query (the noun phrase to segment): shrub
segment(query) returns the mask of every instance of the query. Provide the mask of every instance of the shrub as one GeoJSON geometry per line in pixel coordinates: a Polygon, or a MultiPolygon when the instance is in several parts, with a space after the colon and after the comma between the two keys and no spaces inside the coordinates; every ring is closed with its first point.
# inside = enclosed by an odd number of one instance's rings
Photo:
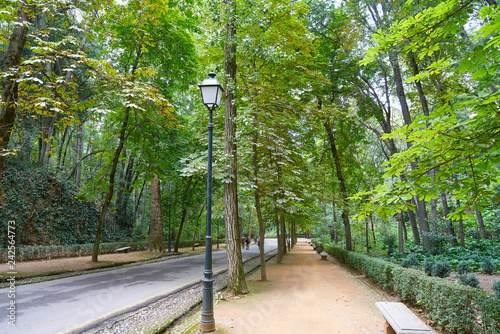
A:
{"type": "Polygon", "coordinates": [[[500,280],[493,282],[493,290],[495,294],[499,299],[500,297],[500,280]]]}
{"type": "Polygon", "coordinates": [[[432,272],[434,264],[434,261],[431,260],[427,258],[426,260],[425,258],[423,265],[425,274],[429,275],[427,276],[432,276],[432,272]]]}
{"type": "Polygon", "coordinates": [[[470,260],[478,263],[481,262],[481,258],[480,256],[476,254],[472,254],[469,258],[470,260]]]}
{"type": "Polygon", "coordinates": [[[420,264],[419,263],[415,254],[409,254],[407,258],[402,261],[401,266],[405,268],[409,268],[416,267],[420,264]]]}
{"type": "Polygon", "coordinates": [[[484,257],[482,263],[481,261],[481,265],[485,273],[490,275],[493,274],[494,270],[494,267],[491,261],[491,258],[487,257],[484,257]]]}
{"type": "Polygon", "coordinates": [[[442,278],[448,277],[451,271],[451,268],[447,260],[440,260],[433,264],[432,269],[432,276],[434,276],[442,278]]]}
{"type": "Polygon", "coordinates": [[[396,237],[393,235],[389,235],[383,237],[382,241],[387,248],[387,253],[389,256],[394,252],[394,248],[396,240],[396,237]]]}
{"type": "Polygon", "coordinates": [[[450,237],[445,235],[434,232],[423,232],[424,235],[428,238],[429,244],[429,253],[432,255],[437,255],[441,254],[445,252],[445,245],[449,242],[450,238],[450,237]]]}
{"type": "Polygon", "coordinates": [[[471,275],[464,274],[463,275],[459,275],[459,279],[462,284],[465,285],[475,288],[480,288],[479,283],[479,281],[475,274],[469,274],[471,275]]]}
{"type": "Polygon", "coordinates": [[[460,261],[458,265],[457,264],[456,272],[460,275],[464,275],[469,273],[470,271],[470,266],[468,262],[466,261],[460,261]]]}
{"type": "MultiPolygon", "coordinates": [[[[384,288],[393,291],[400,296],[402,300],[414,305],[418,305],[443,333],[451,333],[455,334],[462,333],[487,334],[500,333],[500,304],[497,297],[486,294],[482,291],[437,277],[429,277],[419,270],[403,268],[392,263],[329,245],[325,245],[325,250],[342,262],[360,271],[384,288]]],[[[500,289],[500,282],[497,287],[500,289]]]]}

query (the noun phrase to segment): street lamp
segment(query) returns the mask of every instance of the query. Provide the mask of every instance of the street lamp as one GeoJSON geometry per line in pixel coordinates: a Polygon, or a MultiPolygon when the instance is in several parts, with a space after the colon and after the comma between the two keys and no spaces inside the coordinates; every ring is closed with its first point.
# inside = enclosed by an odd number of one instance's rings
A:
{"type": "Polygon", "coordinates": [[[202,310],[200,328],[200,333],[206,333],[216,331],[213,308],[213,290],[212,251],[211,220],[211,215],[212,171],[212,152],[213,130],[213,110],[220,105],[220,101],[224,90],[215,77],[215,73],[211,72],[208,79],[205,79],[199,86],[202,96],[203,102],[209,111],[208,138],[208,159],[207,182],[207,213],[205,255],[205,265],[203,283],[203,291],[202,310]]]}
{"type": "Polygon", "coordinates": [[[168,199],[169,214],[168,221],[168,251],[170,254],[171,250],[171,214],[171,208],[172,200],[173,199],[169,198],[168,199]]]}

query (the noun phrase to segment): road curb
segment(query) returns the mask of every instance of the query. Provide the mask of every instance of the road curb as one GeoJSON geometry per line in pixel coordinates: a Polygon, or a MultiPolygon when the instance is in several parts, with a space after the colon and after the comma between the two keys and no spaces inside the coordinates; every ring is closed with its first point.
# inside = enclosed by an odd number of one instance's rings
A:
{"type": "MultiPolygon", "coordinates": [[[[154,297],[110,316],[103,318],[78,328],[70,329],[68,333],[84,333],[89,334],[100,333],[104,334],[119,333],[139,333],[150,334],[162,333],[175,321],[184,315],[201,302],[201,292],[202,286],[201,279],[188,283],[163,295],[154,297]]],[[[214,292],[218,292],[224,290],[227,286],[227,267],[226,267],[214,273],[214,292]]],[[[253,274],[256,269],[260,267],[260,255],[259,254],[243,261],[246,276],[253,274]]],[[[266,257],[266,262],[275,257],[277,253],[277,248],[265,253],[266,257]]]]}

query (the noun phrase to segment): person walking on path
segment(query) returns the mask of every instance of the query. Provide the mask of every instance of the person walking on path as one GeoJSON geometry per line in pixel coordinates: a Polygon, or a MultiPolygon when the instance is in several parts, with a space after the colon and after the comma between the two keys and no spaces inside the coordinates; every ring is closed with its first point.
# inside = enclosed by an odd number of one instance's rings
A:
{"type": "Polygon", "coordinates": [[[249,250],[249,248],[250,240],[248,236],[245,241],[246,243],[246,249],[249,250]]]}
{"type": "Polygon", "coordinates": [[[245,297],[218,303],[215,309],[216,326],[225,333],[235,334],[242,333],[282,334],[301,333],[383,334],[385,320],[375,306],[375,302],[387,299],[382,292],[375,290],[335,262],[320,260],[320,256],[307,243],[298,243],[283,259],[281,264],[269,263],[266,269],[268,281],[260,281],[260,273],[256,272],[247,282],[251,295],[245,297]]]}

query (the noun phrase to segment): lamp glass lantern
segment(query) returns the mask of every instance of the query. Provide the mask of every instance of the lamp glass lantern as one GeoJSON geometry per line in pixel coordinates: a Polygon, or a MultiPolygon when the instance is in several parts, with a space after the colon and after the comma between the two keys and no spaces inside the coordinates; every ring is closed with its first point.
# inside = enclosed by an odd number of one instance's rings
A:
{"type": "Polygon", "coordinates": [[[224,92],[223,88],[215,77],[215,73],[209,73],[209,78],[205,79],[200,85],[198,85],[201,91],[203,102],[209,110],[213,110],[213,108],[221,106],[220,105],[221,98],[224,92]]]}

